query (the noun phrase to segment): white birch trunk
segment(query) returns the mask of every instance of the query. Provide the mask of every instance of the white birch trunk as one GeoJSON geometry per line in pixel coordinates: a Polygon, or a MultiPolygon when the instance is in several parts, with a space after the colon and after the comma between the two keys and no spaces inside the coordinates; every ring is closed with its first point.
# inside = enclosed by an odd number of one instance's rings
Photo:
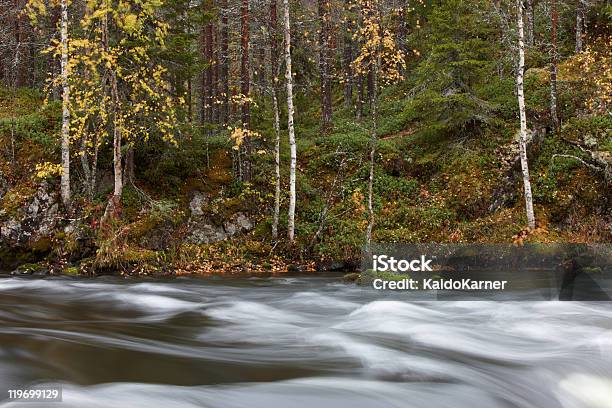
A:
{"type": "Polygon", "coordinates": [[[517,89],[520,118],[520,134],[519,141],[521,165],[524,188],[525,202],[528,225],[531,229],[535,227],[535,220],[531,187],[526,148],[527,130],[523,79],[525,62],[524,47],[525,49],[524,40],[523,17],[523,0],[517,0],[518,35],[519,51],[519,60],[517,74],[517,89]]]}
{"type": "Polygon", "coordinates": [[[69,208],[71,199],[70,180],[70,151],[69,128],[70,117],[69,102],[70,92],[68,80],[68,21],[67,0],[61,0],[61,19],[60,23],[61,47],[61,72],[62,94],[62,115],[61,138],[61,153],[62,163],[61,186],[61,198],[65,209],[69,208]]]}
{"type": "Polygon", "coordinates": [[[280,169],[280,118],[277,94],[275,76],[272,79],[272,93],[274,116],[275,144],[274,156],[275,166],[275,192],[274,211],[272,229],[272,239],[278,239],[278,227],[280,215],[280,194],[281,190],[280,169]]]}
{"type": "Polygon", "coordinates": [[[377,139],[377,81],[379,60],[377,61],[372,68],[373,72],[372,73],[373,79],[372,92],[370,100],[371,108],[371,117],[370,152],[370,163],[368,185],[368,223],[366,233],[366,250],[369,251],[371,243],[372,232],[374,224],[373,195],[374,169],[377,139]]]}
{"type": "Polygon", "coordinates": [[[576,15],[576,29],[575,36],[576,34],[575,43],[575,52],[578,53],[582,52],[583,48],[583,38],[584,18],[585,4],[583,4],[583,0],[577,0],[576,15]]]}
{"type": "Polygon", "coordinates": [[[297,157],[294,124],[293,87],[291,59],[291,43],[290,24],[289,5],[288,0],[283,0],[284,10],[283,9],[284,19],[284,50],[286,67],[286,71],[285,75],[287,92],[288,120],[288,130],[290,150],[290,178],[289,182],[290,186],[289,197],[288,224],[288,240],[293,243],[295,236],[295,218],[296,196],[296,177],[297,157]]]}
{"type": "Polygon", "coordinates": [[[114,174],[114,191],[113,196],[114,204],[117,205],[121,197],[123,188],[122,154],[121,149],[122,139],[121,130],[121,126],[118,119],[118,89],[116,74],[113,70],[111,77],[111,89],[113,101],[113,152],[114,174]]]}

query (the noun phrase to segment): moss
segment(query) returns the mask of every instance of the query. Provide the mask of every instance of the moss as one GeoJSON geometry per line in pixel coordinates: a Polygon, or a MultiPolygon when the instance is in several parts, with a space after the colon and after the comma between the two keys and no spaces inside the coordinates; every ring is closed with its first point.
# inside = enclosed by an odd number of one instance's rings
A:
{"type": "Polygon", "coordinates": [[[61,270],[62,274],[70,276],[77,276],[81,274],[79,268],[73,266],[71,267],[67,267],[61,270]]]}
{"type": "Polygon", "coordinates": [[[405,279],[409,279],[409,275],[405,274],[396,273],[390,272],[385,272],[370,270],[368,270],[361,273],[356,281],[357,284],[362,285],[369,285],[376,279],[381,279],[387,281],[400,281],[405,279]]]}
{"type": "Polygon", "coordinates": [[[51,238],[47,237],[42,237],[30,245],[31,250],[35,252],[42,253],[48,253],[52,248],[52,242],[51,238]]]}

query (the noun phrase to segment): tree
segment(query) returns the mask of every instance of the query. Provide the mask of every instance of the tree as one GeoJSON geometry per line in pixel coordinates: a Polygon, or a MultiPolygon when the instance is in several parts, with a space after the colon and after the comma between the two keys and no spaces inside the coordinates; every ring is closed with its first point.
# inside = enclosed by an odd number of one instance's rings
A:
{"type": "Polygon", "coordinates": [[[278,101],[278,79],[279,75],[278,52],[277,12],[277,5],[276,0],[270,0],[270,7],[269,31],[270,49],[270,64],[271,90],[273,106],[274,124],[275,139],[274,148],[275,178],[275,188],[272,233],[272,239],[278,239],[278,227],[280,215],[280,198],[281,190],[280,167],[280,117],[278,101]]]}
{"type": "Polygon", "coordinates": [[[229,9],[227,0],[220,0],[220,43],[219,47],[220,55],[219,61],[220,65],[219,75],[220,89],[220,122],[225,125],[228,123],[229,117],[229,57],[228,53],[229,31],[228,17],[229,9]]]}
{"type": "Polygon", "coordinates": [[[344,108],[349,109],[352,103],[353,85],[353,74],[351,66],[353,59],[353,19],[350,0],[345,0],[344,4],[346,8],[345,13],[344,29],[345,31],[343,38],[344,44],[343,59],[342,63],[344,70],[344,108]]]}
{"type": "Polygon", "coordinates": [[[524,86],[523,81],[525,61],[524,48],[523,9],[523,0],[517,0],[518,45],[519,59],[517,73],[517,91],[519,108],[520,122],[520,134],[519,139],[520,157],[524,190],[525,201],[528,224],[529,228],[535,228],[535,218],[534,214],[532,193],[526,148],[527,138],[527,127],[525,107],[524,86]]]}
{"type": "Polygon", "coordinates": [[[61,71],[62,93],[62,108],[61,147],[62,166],[61,183],[61,198],[65,209],[69,208],[71,199],[70,180],[70,96],[68,65],[68,7],[67,0],[60,0],[61,14],[61,71]]]}
{"type": "Polygon", "coordinates": [[[398,48],[390,29],[382,26],[383,20],[380,0],[360,0],[359,4],[363,15],[363,25],[359,31],[363,43],[359,54],[353,63],[355,71],[363,74],[368,73],[370,80],[369,92],[370,114],[371,118],[369,164],[368,191],[368,223],[366,233],[366,248],[370,247],[374,222],[373,193],[376,148],[377,142],[377,101],[379,81],[385,84],[396,82],[402,79],[401,71],[405,66],[404,54],[398,48]]]}
{"type": "Polygon", "coordinates": [[[155,0],[124,2],[119,3],[111,0],[91,0],[79,24],[82,37],[73,36],[70,47],[72,54],[69,65],[71,92],[72,120],[71,127],[74,133],[86,138],[85,147],[97,150],[100,142],[112,137],[114,185],[113,194],[107,206],[106,216],[119,213],[124,184],[123,150],[126,143],[130,147],[140,140],[146,142],[152,134],[156,134],[169,143],[176,144],[174,133],[177,121],[176,114],[176,105],[184,102],[182,97],[175,99],[171,95],[166,69],[152,59],[156,50],[164,48],[168,30],[168,25],[159,19],[159,3],[155,0]]]}
{"type": "Polygon", "coordinates": [[[295,236],[295,219],[296,197],[296,179],[297,157],[296,140],[295,136],[294,123],[293,83],[292,71],[291,48],[291,34],[289,5],[288,0],[283,0],[284,38],[285,75],[287,96],[287,115],[290,152],[289,206],[288,215],[288,239],[290,243],[294,242],[295,236]]]}
{"type": "Polygon", "coordinates": [[[331,39],[330,28],[330,9],[329,0],[318,0],[318,16],[320,21],[319,40],[319,61],[320,83],[320,93],[321,109],[320,126],[323,131],[328,130],[332,117],[332,95],[330,69],[330,43],[331,39]]]}
{"type": "Polygon", "coordinates": [[[557,109],[557,61],[558,57],[557,42],[557,25],[558,19],[557,4],[557,0],[551,0],[551,9],[550,13],[551,29],[551,53],[550,76],[550,108],[551,118],[554,130],[558,131],[560,126],[557,109]]]}
{"type": "Polygon", "coordinates": [[[526,15],[527,23],[526,21],[527,26],[526,35],[526,42],[527,46],[532,47],[534,44],[534,32],[535,28],[534,19],[534,0],[527,0],[526,15]]]}
{"type": "Polygon", "coordinates": [[[585,13],[587,6],[587,0],[576,0],[576,20],[575,43],[575,52],[578,53],[582,52],[583,48],[583,36],[584,38],[586,24],[585,19],[585,13]]]}
{"type": "MultiPolygon", "coordinates": [[[[250,102],[249,98],[250,88],[250,63],[249,52],[250,30],[249,0],[241,0],[240,16],[241,26],[241,59],[240,78],[242,102],[241,105],[241,116],[242,126],[245,130],[250,128],[250,102]]],[[[242,181],[250,181],[252,177],[251,161],[252,147],[252,139],[249,135],[245,140],[244,144],[245,148],[245,156],[241,173],[242,177],[242,181]]]]}

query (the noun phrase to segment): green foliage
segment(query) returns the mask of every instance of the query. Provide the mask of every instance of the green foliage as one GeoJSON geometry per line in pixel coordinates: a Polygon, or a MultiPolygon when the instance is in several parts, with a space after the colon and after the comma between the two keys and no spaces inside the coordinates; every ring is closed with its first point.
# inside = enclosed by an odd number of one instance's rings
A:
{"type": "Polygon", "coordinates": [[[43,106],[34,113],[27,114],[13,118],[6,118],[0,119],[0,133],[6,136],[12,134],[17,138],[27,139],[46,148],[52,149],[57,146],[57,133],[59,130],[61,105],[57,102],[53,102],[43,106]]]}

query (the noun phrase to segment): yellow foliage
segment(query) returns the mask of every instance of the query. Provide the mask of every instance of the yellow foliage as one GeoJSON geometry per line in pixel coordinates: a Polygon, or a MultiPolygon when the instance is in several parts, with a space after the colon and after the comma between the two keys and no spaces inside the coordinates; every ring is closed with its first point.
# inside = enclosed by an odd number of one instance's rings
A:
{"type": "Polygon", "coordinates": [[[45,163],[36,164],[35,169],[35,176],[39,179],[45,179],[50,177],[54,177],[58,176],[62,174],[62,168],[61,164],[56,164],[48,162],[43,162],[45,163]]]}
{"type": "Polygon", "coordinates": [[[234,141],[234,146],[232,147],[234,150],[238,150],[246,138],[255,138],[260,137],[260,134],[256,132],[250,130],[237,127],[232,129],[230,126],[229,130],[231,131],[230,135],[230,139],[234,141]]]}

